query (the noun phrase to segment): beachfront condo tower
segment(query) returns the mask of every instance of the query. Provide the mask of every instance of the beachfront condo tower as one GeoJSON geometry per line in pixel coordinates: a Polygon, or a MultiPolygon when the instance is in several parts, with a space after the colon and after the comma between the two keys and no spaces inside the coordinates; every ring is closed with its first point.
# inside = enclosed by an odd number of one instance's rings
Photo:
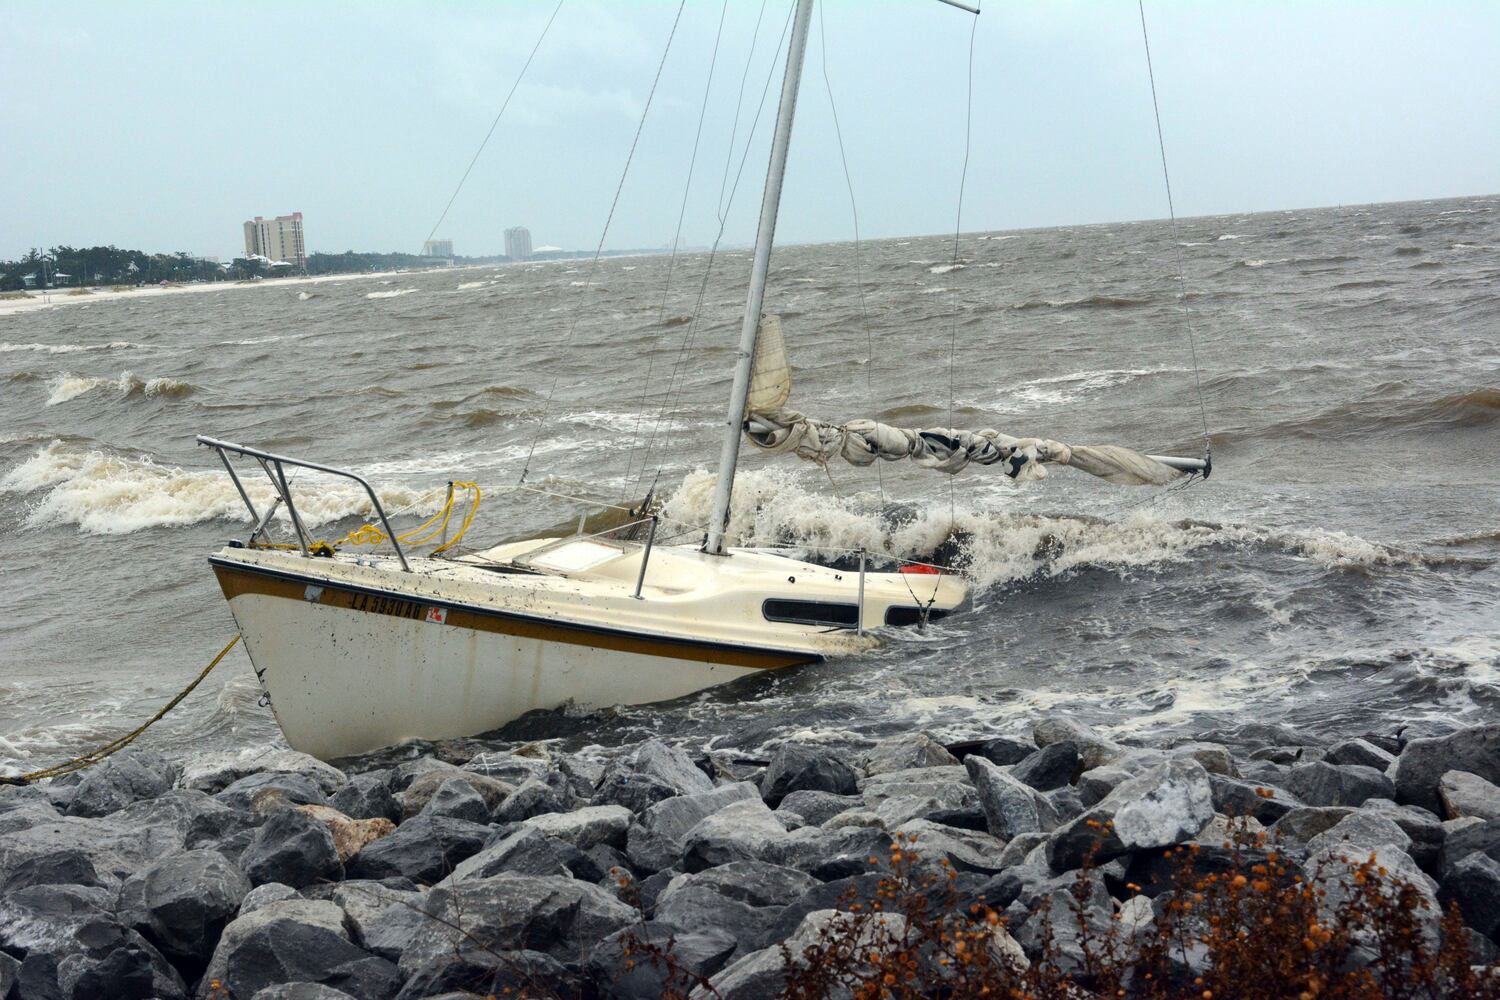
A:
{"type": "Polygon", "coordinates": [[[306,255],[301,212],[294,212],[289,215],[268,219],[259,216],[243,224],[246,256],[259,255],[274,262],[281,261],[293,264],[300,269],[306,267],[306,255]]]}
{"type": "Polygon", "coordinates": [[[504,230],[505,255],[513,260],[524,260],[530,257],[532,250],[531,236],[528,229],[524,227],[514,227],[504,230]]]}

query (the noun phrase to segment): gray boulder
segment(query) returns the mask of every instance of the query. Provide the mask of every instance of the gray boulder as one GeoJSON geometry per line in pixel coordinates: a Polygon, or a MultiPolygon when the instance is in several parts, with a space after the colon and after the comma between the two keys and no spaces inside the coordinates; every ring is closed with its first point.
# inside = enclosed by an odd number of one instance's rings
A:
{"type": "Polygon", "coordinates": [[[841,812],[862,806],[865,801],[858,795],[839,795],[834,793],[814,791],[796,791],[785,796],[775,810],[779,813],[790,813],[801,816],[807,825],[820,825],[841,812]]]}
{"type": "Polygon", "coordinates": [[[293,899],[272,902],[232,921],[224,929],[200,984],[200,996],[207,994],[209,983],[217,979],[235,1000],[252,996],[266,987],[286,983],[329,983],[343,965],[369,957],[351,942],[342,908],[329,901],[293,899]]]}
{"type": "Polygon", "coordinates": [[[1463,857],[1450,868],[1442,881],[1439,898],[1445,905],[1451,902],[1457,904],[1467,925],[1493,940],[1500,927],[1500,861],[1482,853],[1475,853],[1463,857]]]}
{"type": "MultiPolygon", "coordinates": [[[[788,975],[786,956],[790,955],[793,966],[804,967],[806,960],[802,955],[807,947],[830,933],[836,933],[836,925],[851,918],[849,914],[830,909],[807,913],[795,932],[781,945],[770,946],[737,959],[709,980],[712,990],[697,989],[690,995],[693,1000],[706,1000],[709,996],[721,1000],[770,1000],[780,995],[786,986],[788,975]]],[[[885,914],[866,929],[866,935],[855,941],[852,948],[856,954],[873,941],[878,930],[898,939],[904,935],[905,920],[897,914],[885,914]]]]}
{"type": "Polygon", "coordinates": [[[615,759],[606,768],[598,784],[595,799],[595,803],[621,805],[638,814],[658,802],[677,796],[704,792],[714,788],[711,779],[695,765],[684,751],[653,739],[644,743],[628,754],[615,759]]]}
{"type": "Polygon", "coordinates": [[[534,827],[524,825],[458,864],[451,875],[442,884],[478,878],[487,878],[506,873],[539,876],[570,877],[566,859],[556,843],[534,827]]]}
{"type": "Polygon", "coordinates": [[[1328,829],[1307,841],[1307,849],[1310,854],[1333,850],[1343,851],[1347,856],[1362,858],[1384,845],[1403,852],[1408,852],[1412,843],[1410,836],[1389,817],[1373,811],[1358,810],[1340,820],[1328,829]]]}
{"type": "Polygon", "coordinates": [[[50,853],[24,857],[11,866],[0,885],[0,892],[8,892],[36,885],[74,885],[103,888],[104,884],[87,852],[78,848],[66,847],[50,853]]]}
{"type": "Polygon", "coordinates": [[[1040,749],[1057,743],[1070,742],[1076,747],[1078,757],[1085,770],[1110,763],[1124,754],[1125,750],[1118,744],[1101,736],[1087,725],[1069,717],[1055,714],[1043,716],[1033,724],[1033,739],[1040,749]]]}
{"type": "Polygon", "coordinates": [[[1271,826],[1272,833],[1292,846],[1303,848],[1316,837],[1327,831],[1355,811],[1349,807],[1300,806],[1289,811],[1271,826]]]}
{"type": "Polygon", "coordinates": [[[806,872],[821,881],[827,882],[867,873],[873,870],[869,860],[873,856],[882,864],[888,863],[891,844],[890,834],[877,828],[861,826],[849,826],[834,828],[807,827],[788,833],[768,847],[764,860],[806,872]]]}
{"type": "Polygon", "coordinates": [[[466,783],[483,800],[487,816],[497,810],[506,798],[514,789],[513,785],[485,775],[457,770],[440,768],[428,771],[418,776],[397,796],[405,816],[412,817],[423,811],[435,795],[450,781],[456,778],[466,783]]]}
{"type": "Polygon", "coordinates": [[[121,898],[133,901],[128,913],[122,906],[119,914],[166,953],[191,968],[201,969],[208,960],[224,926],[235,917],[252,885],[235,865],[215,851],[194,850],[159,859],[122,887],[121,898]]]}
{"type": "Polygon", "coordinates": [[[549,955],[534,950],[496,951],[465,944],[428,962],[411,973],[395,1000],[484,1000],[495,998],[544,996],[573,998],[590,996],[587,985],[573,963],[566,965],[549,955]]]}
{"type": "Polygon", "coordinates": [[[298,773],[284,772],[265,772],[247,775],[235,781],[214,796],[217,801],[228,807],[246,812],[257,812],[257,803],[265,803],[268,799],[277,803],[328,805],[328,797],[314,777],[298,773]]]}
{"type": "Polygon", "coordinates": [[[542,814],[564,812],[568,807],[560,793],[545,781],[534,778],[526,778],[495,812],[495,820],[500,823],[520,822],[542,814]]]}
{"type": "Polygon", "coordinates": [[[972,755],[965,762],[967,772],[977,791],[990,833],[996,837],[1007,841],[1021,834],[1038,832],[1042,829],[1035,790],[1003,771],[984,758],[972,755]]]}
{"type": "Polygon", "coordinates": [[[1491,782],[1500,782],[1500,722],[1458,731],[1447,736],[1414,739],[1406,744],[1390,773],[1397,793],[1391,797],[1402,803],[1417,805],[1436,813],[1442,814],[1439,784],[1443,775],[1454,770],[1466,771],[1491,782]]]}
{"type": "Polygon", "coordinates": [[[778,748],[772,755],[760,785],[762,797],[771,806],[777,805],[789,793],[800,790],[824,791],[839,794],[850,794],[857,791],[857,775],[851,766],[838,754],[826,747],[806,744],[787,743],[778,748]]]}
{"type": "Polygon", "coordinates": [[[419,911],[425,895],[414,889],[399,887],[402,883],[398,880],[376,881],[355,879],[318,888],[326,890],[328,899],[340,906],[345,915],[345,927],[349,930],[353,943],[378,956],[393,961],[399,957],[399,946],[392,953],[386,953],[372,945],[371,940],[380,921],[393,908],[419,911]]]}
{"type": "Polygon", "coordinates": [[[1492,823],[1470,818],[1445,823],[1446,832],[1440,853],[1440,870],[1445,873],[1464,857],[1478,852],[1500,860],[1500,823],[1492,823]]]}
{"type": "Polygon", "coordinates": [[[351,896],[336,892],[335,899],[346,909],[346,924],[355,932],[355,942],[372,954],[393,962],[398,962],[408,943],[421,927],[429,922],[426,894],[392,894],[386,897],[390,902],[381,909],[373,910],[379,904],[356,886],[351,895],[366,896],[367,909],[359,911],[350,905],[351,896]]]}
{"type": "Polygon", "coordinates": [[[333,795],[347,780],[343,772],[307,754],[288,749],[271,747],[255,747],[237,751],[196,753],[184,764],[177,782],[178,787],[215,794],[241,778],[258,773],[282,773],[297,774],[311,779],[325,795],[333,795]]]}
{"type": "Polygon", "coordinates": [[[885,800],[902,797],[939,803],[942,809],[963,810],[979,806],[978,795],[964,766],[935,766],[882,773],[866,779],[861,790],[866,807],[874,811],[885,800]]]}
{"type": "Polygon", "coordinates": [[[680,847],[685,836],[700,821],[733,803],[760,798],[755,786],[747,782],[739,782],[725,785],[695,794],[676,797],[657,803],[640,815],[639,822],[641,827],[676,847],[680,847]]]}
{"type": "Polygon", "coordinates": [[[317,983],[298,982],[279,984],[266,987],[255,993],[251,1000],[360,1000],[347,993],[329,986],[317,983]]]}
{"type": "MultiPolygon", "coordinates": [[[[1297,798],[1284,790],[1258,783],[1211,773],[1210,778],[1214,806],[1217,811],[1233,816],[1252,816],[1264,824],[1272,824],[1301,804],[1297,798]]],[[[1092,773],[1079,783],[1084,784],[1092,773]]]]}
{"type": "Polygon", "coordinates": [[[347,782],[335,792],[329,801],[331,806],[353,819],[386,818],[398,824],[402,818],[402,808],[390,790],[388,783],[390,773],[385,771],[352,775],[347,782]]]}
{"type": "Polygon", "coordinates": [[[1134,849],[1163,847],[1192,840],[1215,815],[1208,772],[1195,759],[1179,758],[1157,765],[1124,782],[1092,808],[1054,833],[1048,843],[1048,860],[1053,870],[1060,872],[1080,867],[1089,850],[1095,850],[1097,859],[1102,861],[1134,849]]]}
{"type": "Polygon", "coordinates": [[[605,1000],[658,1000],[669,992],[679,996],[686,995],[698,981],[712,976],[724,966],[736,949],[736,938],[710,926],[684,931],[674,926],[653,922],[634,927],[628,927],[607,937],[593,950],[589,962],[591,976],[605,1000]],[[672,967],[659,957],[671,955],[672,967]]]}
{"type": "Polygon", "coordinates": [[[156,752],[129,747],[88,769],[74,791],[66,811],[67,816],[100,817],[117,811],[130,803],[163,795],[171,789],[178,774],[178,768],[156,752]]]}
{"type": "Polygon", "coordinates": [[[928,733],[919,731],[889,737],[879,742],[863,758],[863,770],[867,775],[871,775],[915,768],[957,765],[960,761],[928,733]]]}
{"type": "Polygon", "coordinates": [[[1023,921],[1012,933],[1030,960],[1039,960],[1049,926],[1054,948],[1053,955],[1059,969],[1065,973],[1079,974],[1084,971],[1082,940],[1086,929],[1093,941],[1102,940],[1110,931],[1114,910],[1100,873],[1093,871],[1080,889],[1077,876],[1069,874],[1026,885],[1015,906],[1024,916],[1023,921]]]}
{"type": "Polygon", "coordinates": [[[783,908],[820,884],[816,879],[800,871],[760,862],[733,862],[701,873],[679,875],[658,895],[654,911],[654,921],[685,932],[711,928],[733,938],[740,952],[754,949],[765,932],[777,918],[783,908]]]}
{"type": "Polygon", "coordinates": [[[1189,756],[1198,761],[1210,774],[1233,778],[1241,777],[1238,768],[1228,749],[1221,744],[1195,741],[1174,746],[1171,751],[1172,756],[1189,756]]]}
{"type": "Polygon", "coordinates": [[[1006,843],[986,833],[949,827],[921,819],[913,819],[895,829],[893,833],[917,837],[913,849],[924,867],[935,868],[938,861],[947,861],[951,871],[980,873],[989,876],[1005,867],[1001,859],[1006,843]]]}
{"type": "Polygon", "coordinates": [[[1083,770],[1083,764],[1078,745],[1069,739],[1045,746],[1016,765],[1010,773],[1013,778],[1039,791],[1048,791],[1071,784],[1083,770]]]}
{"type": "Polygon", "coordinates": [[[267,883],[250,889],[242,900],[237,915],[246,915],[272,903],[288,899],[298,899],[303,897],[293,888],[277,883],[267,883]]]}
{"type": "Polygon", "coordinates": [[[1500,820],[1500,787],[1481,777],[1468,771],[1454,770],[1445,773],[1439,780],[1438,792],[1444,810],[1442,815],[1449,819],[1472,816],[1491,822],[1500,820]]]}
{"type": "Polygon", "coordinates": [[[545,835],[583,850],[602,844],[624,848],[626,835],[633,818],[631,811],[619,805],[587,806],[571,812],[541,814],[524,821],[523,825],[533,828],[545,835]]]}
{"type": "Polygon", "coordinates": [[[504,951],[531,949],[566,958],[584,956],[600,940],[637,920],[636,912],[597,886],[567,878],[503,875],[433,888],[427,896],[426,911],[434,917],[417,926],[398,962],[402,973],[409,976],[435,959],[463,947],[504,951]]]}
{"type": "MultiPolygon", "coordinates": [[[[492,778],[513,786],[518,785],[529,779],[546,780],[552,769],[550,761],[542,757],[510,752],[486,752],[477,755],[464,764],[462,770],[492,778]]],[[[563,758],[564,771],[568,764],[575,762],[578,758],[563,758]]]]}
{"type": "Polygon", "coordinates": [[[420,883],[431,884],[451,873],[458,864],[482,849],[491,832],[488,826],[441,816],[419,815],[397,826],[395,832],[367,844],[346,865],[348,877],[371,879],[403,876],[420,883]]]}
{"type": "Polygon", "coordinates": [[[442,816],[482,824],[489,823],[491,811],[484,798],[467,777],[454,776],[443,780],[421,811],[436,816],[442,816]]]}
{"type": "Polygon", "coordinates": [[[1436,872],[1445,835],[1442,823],[1437,816],[1420,807],[1407,805],[1399,805],[1388,799],[1370,799],[1361,806],[1361,811],[1376,812],[1389,818],[1403,830],[1412,841],[1408,853],[1424,871],[1436,872]]]}
{"type": "Polygon", "coordinates": [[[695,872],[736,861],[759,860],[788,836],[786,829],[764,802],[756,799],[747,799],[730,804],[699,821],[683,837],[683,867],[688,872],[695,872]]]}
{"type": "Polygon", "coordinates": [[[1286,776],[1286,788],[1303,801],[1311,805],[1328,806],[1358,806],[1370,798],[1395,798],[1395,788],[1390,778],[1376,769],[1361,765],[1334,765],[1322,760],[1293,767],[1286,776]]]}
{"type": "Polygon", "coordinates": [[[44,878],[47,870],[58,872],[84,858],[93,866],[99,884],[112,889],[157,858],[181,850],[182,840],[175,830],[158,826],[121,826],[113,816],[96,819],[56,815],[47,804],[33,805],[0,815],[0,884],[7,882],[18,869],[31,871],[26,877],[34,881],[44,878]]]}
{"type": "Polygon", "coordinates": [[[1394,755],[1366,739],[1356,738],[1341,742],[1330,748],[1324,758],[1328,763],[1336,765],[1357,765],[1371,767],[1384,773],[1389,769],[1396,759],[1394,755]]]}
{"type": "Polygon", "coordinates": [[[1018,763],[1036,751],[1036,746],[1033,742],[1007,737],[996,737],[992,738],[969,740],[947,744],[946,748],[960,761],[972,755],[980,756],[999,766],[1010,766],[1018,763]]]}
{"type": "Polygon", "coordinates": [[[327,825],[298,810],[284,809],[274,812],[255,833],[239,860],[239,865],[253,884],[278,883],[298,888],[338,875],[342,868],[333,836],[327,825]]]}
{"type": "Polygon", "coordinates": [[[68,1000],[91,1000],[96,997],[144,998],[157,996],[163,1000],[180,1000],[186,996],[186,985],[171,964],[141,934],[121,924],[113,914],[110,894],[98,888],[41,884],[0,896],[0,948],[7,954],[25,956],[14,972],[17,1000],[64,998],[68,1000]]]}

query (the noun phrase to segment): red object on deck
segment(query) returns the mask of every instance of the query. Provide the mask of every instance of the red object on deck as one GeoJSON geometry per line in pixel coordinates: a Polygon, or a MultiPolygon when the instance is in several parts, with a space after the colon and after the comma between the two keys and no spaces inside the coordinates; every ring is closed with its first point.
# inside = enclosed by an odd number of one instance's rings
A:
{"type": "Polygon", "coordinates": [[[898,572],[903,573],[926,575],[940,575],[942,571],[937,567],[925,564],[908,564],[900,567],[898,572]]]}

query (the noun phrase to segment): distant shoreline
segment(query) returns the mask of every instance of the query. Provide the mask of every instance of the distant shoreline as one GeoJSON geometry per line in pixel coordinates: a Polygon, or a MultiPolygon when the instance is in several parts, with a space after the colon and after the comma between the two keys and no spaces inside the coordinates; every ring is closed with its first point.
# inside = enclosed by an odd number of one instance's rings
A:
{"type": "MultiPolygon", "coordinates": [[[[124,286],[124,290],[114,290],[110,287],[86,288],[87,294],[77,294],[78,288],[43,291],[25,291],[25,298],[0,299],[0,316],[30,313],[59,306],[127,301],[158,296],[263,288],[293,288],[326,283],[377,278],[389,279],[396,275],[433,273],[426,270],[335,274],[301,277],[273,278],[249,281],[228,281],[165,285],[124,286]]],[[[473,264],[441,269],[456,272],[505,266],[493,264],[473,264]]]]}

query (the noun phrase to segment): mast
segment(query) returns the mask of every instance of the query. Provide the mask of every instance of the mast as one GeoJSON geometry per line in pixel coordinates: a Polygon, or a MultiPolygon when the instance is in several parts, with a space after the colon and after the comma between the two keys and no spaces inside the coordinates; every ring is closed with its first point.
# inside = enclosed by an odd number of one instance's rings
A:
{"type": "Polygon", "coordinates": [[[724,532],[727,522],[747,402],[747,394],[756,344],[790,138],[814,0],[798,0],[795,13],[758,227],[750,285],[744,315],[719,463],[713,506],[704,551],[714,555],[724,555],[724,532]]]}

